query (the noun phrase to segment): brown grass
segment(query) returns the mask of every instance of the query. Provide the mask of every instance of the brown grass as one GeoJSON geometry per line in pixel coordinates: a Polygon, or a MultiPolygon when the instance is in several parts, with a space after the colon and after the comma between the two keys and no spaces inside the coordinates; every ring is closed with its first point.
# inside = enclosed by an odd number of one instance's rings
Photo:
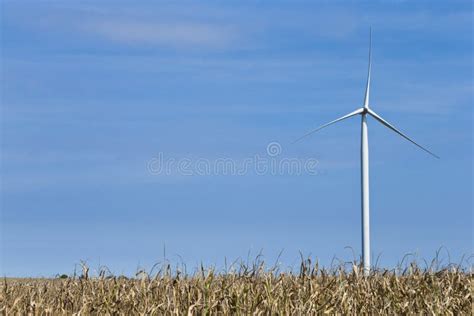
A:
{"type": "Polygon", "coordinates": [[[215,269],[200,269],[191,274],[185,274],[177,270],[172,270],[169,264],[164,264],[158,272],[152,274],[141,271],[133,278],[111,276],[103,268],[96,277],[90,277],[88,268],[84,265],[81,276],[51,279],[3,279],[0,291],[0,315],[56,315],[60,314],[101,315],[246,315],[253,314],[258,315],[293,314],[297,315],[344,314],[398,315],[403,314],[446,315],[469,315],[473,314],[472,299],[473,273],[455,266],[449,266],[441,269],[421,268],[413,262],[402,271],[392,270],[376,270],[368,277],[364,277],[359,266],[352,264],[348,266],[342,265],[329,271],[321,268],[307,260],[303,260],[298,272],[280,272],[275,268],[265,268],[265,264],[257,259],[256,263],[249,265],[242,264],[225,272],[218,273],[215,269]]]}

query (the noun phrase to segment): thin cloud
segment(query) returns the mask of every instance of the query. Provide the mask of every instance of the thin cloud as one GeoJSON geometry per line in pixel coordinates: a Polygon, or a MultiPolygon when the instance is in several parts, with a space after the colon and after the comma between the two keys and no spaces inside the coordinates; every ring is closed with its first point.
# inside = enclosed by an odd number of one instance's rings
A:
{"type": "Polygon", "coordinates": [[[86,26],[86,31],[96,34],[108,40],[130,44],[139,44],[158,45],[176,47],[223,47],[227,46],[237,38],[237,31],[230,26],[206,23],[174,22],[161,23],[153,22],[125,21],[95,21],[86,26]]]}

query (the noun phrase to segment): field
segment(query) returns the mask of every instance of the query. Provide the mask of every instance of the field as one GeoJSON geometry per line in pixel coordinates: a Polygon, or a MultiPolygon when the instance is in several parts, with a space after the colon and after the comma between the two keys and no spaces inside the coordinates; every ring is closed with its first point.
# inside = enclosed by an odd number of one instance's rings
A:
{"type": "Polygon", "coordinates": [[[243,315],[294,314],[298,315],[317,314],[370,314],[385,315],[404,314],[471,315],[473,311],[472,302],[473,274],[452,264],[444,268],[422,267],[412,262],[401,269],[373,271],[369,277],[364,277],[359,266],[355,264],[342,264],[330,270],[321,269],[309,260],[303,260],[297,272],[281,271],[276,268],[266,268],[264,262],[258,260],[251,265],[241,263],[222,272],[202,267],[190,275],[181,269],[172,269],[169,264],[163,264],[153,272],[139,271],[134,278],[110,275],[105,267],[92,277],[87,266],[83,265],[80,275],[62,276],[52,279],[22,279],[6,278],[2,281],[0,295],[0,314],[5,315],[55,315],[59,314],[102,315],[206,315],[238,314],[243,315]]]}

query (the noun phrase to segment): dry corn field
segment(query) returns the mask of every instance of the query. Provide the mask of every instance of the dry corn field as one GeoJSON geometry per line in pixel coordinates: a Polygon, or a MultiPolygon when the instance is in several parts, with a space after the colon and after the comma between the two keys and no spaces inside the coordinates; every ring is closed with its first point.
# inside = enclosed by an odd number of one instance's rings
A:
{"type": "Polygon", "coordinates": [[[133,278],[111,276],[105,269],[100,270],[95,277],[89,276],[89,268],[84,265],[80,276],[60,277],[53,279],[20,279],[6,278],[1,282],[0,309],[2,315],[235,315],[272,315],[361,314],[384,315],[407,314],[442,315],[469,315],[473,314],[472,299],[473,273],[451,265],[442,269],[422,268],[412,263],[401,270],[374,270],[369,277],[363,277],[360,266],[346,264],[330,270],[321,269],[307,260],[303,260],[298,272],[280,272],[277,268],[269,269],[261,262],[250,265],[239,264],[239,268],[220,273],[213,269],[200,268],[190,275],[163,264],[157,273],[140,272],[133,278]]]}

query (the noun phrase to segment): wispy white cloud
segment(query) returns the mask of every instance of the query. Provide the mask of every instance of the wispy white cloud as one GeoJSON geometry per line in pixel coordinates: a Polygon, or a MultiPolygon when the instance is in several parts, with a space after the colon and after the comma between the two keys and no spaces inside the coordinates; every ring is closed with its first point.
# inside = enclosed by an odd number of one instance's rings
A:
{"type": "Polygon", "coordinates": [[[208,23],[171,21],[173,22],[158,22],[127,20],[101,20],[99,21],[94,21],[82,26],[84,30],[98,35],[109,40],[118,42],[134,44],[135,43],[143,44],[162,45],[176,47],[185,47],[198,46],[207,47],[225,47],[234,41],[238,37],[238,33],[236,29],[232,27],[224,25],[208,23]]]}
{"type": "Polygon", "coordinates": [[[470,83],[459,80],[456,84],[446,84],[446,82],[425,84],[420,82],[414,83],[401,84],[394,88],[394,92],[385,94],[384,100],[380,100],[380,104],[376,104],[382,111],[393,112],[400,112],[418,114],[445,115],[465,109],[470,110],[465,107],[469,105],[473,95],[473,89],[470,83]]]}

